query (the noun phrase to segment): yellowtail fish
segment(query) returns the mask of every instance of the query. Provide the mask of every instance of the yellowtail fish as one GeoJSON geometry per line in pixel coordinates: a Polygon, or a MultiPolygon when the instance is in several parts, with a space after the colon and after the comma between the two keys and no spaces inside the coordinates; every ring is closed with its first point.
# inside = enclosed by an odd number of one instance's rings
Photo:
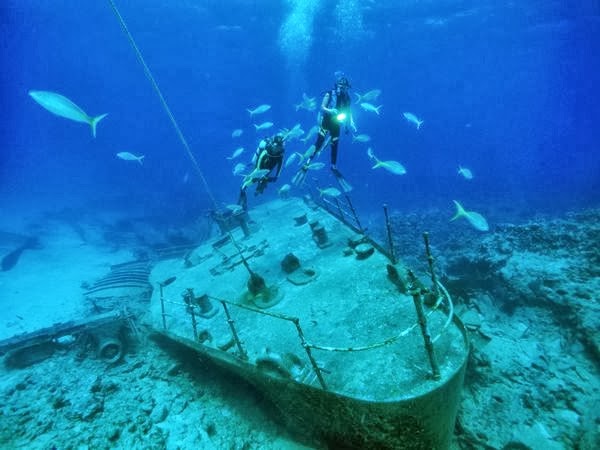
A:
{"type": "Polygon", "coordinates": [[[361,134],[357,135],[354,135],[352,138],[352,142],[356,142],[365,143],[370,141],[371,139],[369,135],[365,134],[361,134]]]}
{"type": "Polygon", "coordinates": [[[288,167],[290,165],[295,161],[298,159],[299,159],[299,163],[301,164],[303,160],[303,155],[297,152],[294,152],[287,158],[284,164],[284,167],[288,167]]]}
{"type": "Polygon", "coordinates": [[[357,97],[356,103],[371,102],[377,99],[381,93],[381,89],[374,89],[369,91],[362,95],[355,93],[357,97]]]}
{"type": "Polygon", "coordinates": [[[256,131],[265,130],[272,127],[274,124],[271,122],[264,122],[258,125],[254,124],[256,131]]]}
{"type": "Polygon", "coordinates": [[[123,160],[130,161],[135,161],[139,162],[140,166],[142,163],[142,161],[145,156],[146,155],[142,155],[138,156],[129,152],[120,152],[116,154],[117,157],[123,160]]]}
{"type": "Polygon", "coordinates": [[[406,174],[406,170],[402,164],[398,162],[393,160],[383,161],[378,159],[374,154],[372,148],[369,148],[367,152],[369,158],[375,161],[375,165],[371,167],[374,169],[379,168],[383,168],[394,174],[398,175],[402,175],[406,174]]]}
{"type": "Polygon", "coordinates": [[[313,111],[315,110],[317,105],[316,98],[314,97],[308,97],[304,92],[302,96],[302,101],[298,104],[295,105],[296,112],[297,111],[301,109],[304,109],[308,111],[313,111]]]}
{"type": "Polygon", "coordinates": [[[306,167],[307,170],[318,170],[322,169],[325,165],[324,163],[320,162],[314,162],[316,163],[312,163],[307,166],[306,167]]]}
{"type": "Polygon", "coordinates": [[[236,164],[233,170],[233,174],[237,176],[238,175],[242,175],[243,173],[246,169],[246,164],[242,163],[237,163],[239,164],[236,164]]]}
{"type": "Polygon", "coordinates": [[[419,119],[418,117],[413,114],[409,112],[404,112],[403,115],[406,120],[416,125],[417,129],[420,129],[420,127],[424,122],[424,121],[419,119]]]}
{"type": "Polygon", "coordinates": [[[373,112],[377,114],[378,116],[380,113],[379,111],[381,107],[382,108],[383,105],[375,106],[373,104],[366,102],[361,102],[360,105],[362,109],[369,112],[373,112]]]}
{"type": "Polygon", "coordinates": [[[459,166],[458,170],[458,174],[459,174],[468,180],[471,180],[473,177],[472,171],[470,169],[459,166]]]}
{"type": "Polygon", "coordinates": [[[283,136],[285,141],[293,140],[298,138],[304,134],[304,130],[302,130],[301,126],[298,122],[292,129],[283,128],[285,129],[280,130],[280,132],[283,136]]]}
{"type": "Polygon", "coordinates": [[[315,145],[314,144],[310,146],[305,152],[302,159],[303,161],[311,157],[315,151],[316,149],[315,145]]]}
{"type": "Polygon", "coordinates": [[[250,114],[250,116],[253,116],[257,114],[261,114],[271,109],[271,106],[267,104],[262,104],[253,109],[247,109],[247,110],[250,114]]]}
{"type": "Polygon", "coordinates": [[[231,156],[227,157],[225,159],[232,160],[240,156],[244,151],[244,147],[240,147],[236,149],[231,156]]]}
{"type": "Polygon", "coordinates": [[[480,214],[474,211],[466,211],[458,201],[453,200],[457,210],[455,216],[450,220],[452,221],[462,217],[466,218],[469,223],[476,229],[480,231],[489,231],[489,226],[485,218],[480,214]]]}
{"type": "Polygon", "coordinates": [[[40,91],[30,90],[29,94],[36,102],[53,114],[78,122],[86,123],[90,125],[93,137],[96,137],[96,127],[99,122],[108,115],[107,113],[94,117],[88,116],[82,109],[67,98],[57,93],[46,91],[40,91]]]}
{"type": "Polygon", "coordinates": [[[334,187],[331,187],[323,189],[318,189],[321,196],[337,197],[341,195],[341,191],[334,187]]]}
{"type": "Polygon", "coordinates": [[[243,134],[243,130],[241,129],[235,129],[234,131],[233,129],[232,135],[231,133],[232,138],[236,138],[241,136],[243,134]]]}
{"type": "Polygon", "coordinates": [[[278,194],[283,197],[287,197],[289,194],[291,187],[289,184],[285,184],[278,189],[278,194]]]}
{"type": "Polygon", "coordinates": [[[257,168],[254,170],[244,178],[242,185],[242,189],[244,189],[248,186],[254,182],[259,180],[266,176],[270,171],[269,169],[259,169],[257,168]]]}
{"type": "Polygon", "coordinates": [[[315,125],[309,130],[305,137],[301,139],[302,141],[306,143],[307,141],[312,139],[317,134],[319,127],[315,125]]]}

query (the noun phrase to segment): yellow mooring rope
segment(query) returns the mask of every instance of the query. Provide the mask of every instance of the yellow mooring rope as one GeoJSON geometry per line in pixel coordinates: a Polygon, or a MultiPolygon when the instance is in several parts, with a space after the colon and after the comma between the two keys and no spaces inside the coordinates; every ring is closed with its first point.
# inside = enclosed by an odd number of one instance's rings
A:
{"type": "Polygon", "coordinates": [[[218,209],[217,203],[211,191],[204,175],[183,134],[162,93],[157,83],[143,57],[123,18],[117,8],[113,0],[108,0],[137,57],[143,68],[146,76],[148,78],[173,126],[193,166],[201,180],[204,187],[212,203],[214,210],[218,209]]]}

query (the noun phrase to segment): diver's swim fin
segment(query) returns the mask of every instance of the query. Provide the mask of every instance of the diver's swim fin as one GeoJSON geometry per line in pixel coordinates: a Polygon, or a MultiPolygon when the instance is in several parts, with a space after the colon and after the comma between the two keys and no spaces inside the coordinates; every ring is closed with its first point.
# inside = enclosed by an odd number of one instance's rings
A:
{"type": "MultiPolygon", "coordinates": [[[[315,149],[312,154],[308,158],[305,164],[301,168],[294,176],[292,179],[292,183],[296,186],[300,186],[304,183],[308,170],[309,166],[314,158],[318,157],[321,151],[331,143],[331,137],[327,135],[327,137],[318,149],[315,149]]],[[[346,183],[350,188],[351,191],[352,187],[350,185],[346,183]]]]}
{"type": "Polygon", "coordinates": [[[296,186],[300,186],[304,183],[307,173],[307,165],[303,165],[297,172],[292,179],[292,184],[296,186]]]}
{"type": "Polygon", "coordinates": [[[340,171],[336,168],[332,167],[331,170],[342,190],[347,193],[351,191],[352,191],[353,187],[352,186],[343,176],[340,171]]]}

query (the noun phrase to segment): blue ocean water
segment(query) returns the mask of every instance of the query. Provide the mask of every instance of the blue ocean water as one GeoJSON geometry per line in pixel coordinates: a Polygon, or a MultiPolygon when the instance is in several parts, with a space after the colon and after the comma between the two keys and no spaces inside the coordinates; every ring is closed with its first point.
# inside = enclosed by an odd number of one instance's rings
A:
{"type": "MultiPolygon", "coordinates": [[[[453,198],[486,216],[493,223],[598,205],[600,198],[600,88],[598,80],[600,45],[600,8],[595,1],[564,2],[560,1],[360,1],[356,0],[222,1],[114,1],[156,80],[205,177],[213,198],[222,205],[236,202],[241,179],[232,174],[233,162],[226,159],[239,145],[246,148],[242,158],[247,162],[263,134],[255,132],[253,124],[268,120],[276,124],[269,132],[298,123],[307,131],[316,123],[316,112],[294,109],[304,93],[318,100],[334,83],[334,71],[343,70],[352,83],[352,93],[378,88],[383,92],[375,103],[384,105],[379,116],[353,105],[358,132],[372,136],[369,143],[355,143],[342,133],[338,166],[354,187],[352,195],[360,214],[374,214],[384,202],[399,213],[437,209],[444,223],[454,214],[453,198]],[[369,145],[380,159],[400,161],[408,172],[401,176],[373,168],[366,151],[369,145]],[[245,109],[265,103],[273,106],[267,113],[252,119],[245,109]],[[412,112],[425,121],[420,130],[403,118],[402,112],[412,112]],[[456,174],[459,164],[472,169],[475,178],[468,181],[456,174]],[[245,131],[239,139],[232,139],[231,132],[238,127],[245,131]]],[[[98,2],[6,0],[2,9],[2,150],[0,156],[0,202],[4,214],[72,208],[127,211],[133,215],[183,223],[214,206],[107,0],[98,2]],[[29,90],[50,90],[66,96],[91,115],[110,114],[98,126],[97,138],[93,139],[88,126],[51,115],[27,95],[29,90]],[[143,166],[114,157],[121,150],[145,155],[143,166]]],[[[277,184],[253,202],[275,197],[277,188],[290,180],[294,172],[287,168],[277,184]]],[[[290,142],[286,151],[304,153],[310,143],[290,142]]],[[[317,174],[321,187],[334,183],[327,169],[317,174]]],[[[328,163],[329,155],[324,153],[319,160],[328,163]]]]}

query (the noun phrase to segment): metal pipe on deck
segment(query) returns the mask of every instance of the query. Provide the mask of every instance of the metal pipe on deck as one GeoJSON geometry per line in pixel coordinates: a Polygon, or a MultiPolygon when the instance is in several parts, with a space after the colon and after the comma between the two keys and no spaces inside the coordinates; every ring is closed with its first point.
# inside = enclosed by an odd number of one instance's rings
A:
{"type": "Polygon", "coordinates": [[[326,384],[322,375],[322,372],[312,354],[311,349],[309,345],[306,341],[302,330],[298,318],[291,319],[292,320],[298,332],[301,342],[302,347],[304,348],[311,363],[311,365],[318,379],[321,386],[324,390],[328,390],[326,384]]]}
{"type": "Polygon", "coordinates": [[[240,357],[247,360],[248,358],[247,354],[244,349],[242,345],[234,325],[234,321],[231,317],[229,310],[225,301],[221,300],[222,305],[234,340],[240,354],[240,357]]]}
{"type": "Polygon", "coordinates": [[[431,337],[428,329],[426,316],[423,310],[421,291],[417,278],[411,270],[408,270],[407,274],[408,274],[409,283],[408,290],[413,299],[417,314],[419,324],[424,341],[425,347],[432,370],[432,376],[434,380],[439,380],[441,377],[431,337]]]}
{"type": "Polygon", "coordinates": [[[385,219],[385,223],[388,242],[389,248],[390,257],[392,264],[396,264],[397,260],[395,256],[392,235],[391,226],[388,211],[387,204],[384,204],[383,207],[385,219]]]}
{"type": "Polygon", "coordinates": [[[166,323],[166,317],[167,315],[165,311],[165,302],[164,297],[163,288],[174,282],[176,278],[177,277],[173,276],[159,283],[160,291],[161,312],[163,327],[166,331],[167,328],[166,323]]]}
{"type": "Polygon", "coordinates": [[[429,240],[429,236],[428,232],[424,232],[423,235],[425,246],[427,260],[431,278],[432,280],[433,287],[432,287],[436,300],[438,299],[440,295],[438,285],[434,268],[434,258],[431,253],[430,248],[429,240]]]}
{"type": "Polygon", "coordinates": [[[183,295],[183,299],[187,306],[191,317],[193,331],[194,341],[198,341],[197,323],[194,308],[193,302],[195,297],[194,296],[193,289],[187,288],[183,295]]]}

